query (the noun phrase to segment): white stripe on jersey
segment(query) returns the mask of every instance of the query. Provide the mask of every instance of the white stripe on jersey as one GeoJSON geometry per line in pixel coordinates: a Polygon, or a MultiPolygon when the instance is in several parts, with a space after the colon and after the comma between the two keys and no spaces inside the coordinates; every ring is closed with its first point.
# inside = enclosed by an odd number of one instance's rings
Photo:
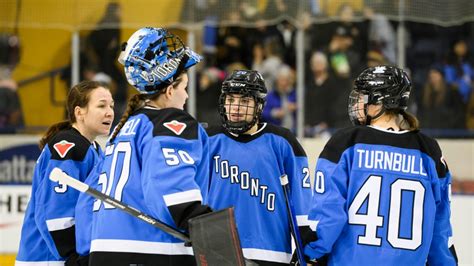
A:
{"type": "Polygon", "coordinates": [[[46,220],[48,231],[54,231],[66,229],[71,227],[75,224],[75,220],[74,217],[64,217],[66,218],[62,218],[46,220]]]}
{"type": "Polygon", "coordinates": [[[248,259],[257,260],[269,261],[283,263],[289,263],[291,259],[292,255],[288,253],[269,250],[258,249],[248,248],[244,248],[242,249],[244,257],[248,259]]]}
{"type": "Polygon", "coordinates": [[[96,239],[91,241],[91,248],[90,252],[123,252],[136,253],[153,254],[176,255],[193,255],[192,247],[185,247],[183,243],[176,243],[154,242],[146,241],[128,240],[106,239],[96,239]]]}
{"type": "Polygon", "coordinates": [[[308,226],[314,231],[316,231],[316,226],[317,228],[318,221],[310,220],[308,219],[308,215],[296,215],[297,225],[300,226],[308,226]]]}
{"type": "Polygon", "coordinates": [[[26,261],[15,261],[15,266],[64,266],[65,261],[30,261],[32,262],[26,261]]]}
{"type": "Polygon", "coordinates": [[[191,190],[165,195],[163,196],[165,203],[167,206],[171,206],[180,204],[188,202],[198,201],[202,202],[202,198],[201,191],[198,189],[193,189],[195,190],[191,190]]]}

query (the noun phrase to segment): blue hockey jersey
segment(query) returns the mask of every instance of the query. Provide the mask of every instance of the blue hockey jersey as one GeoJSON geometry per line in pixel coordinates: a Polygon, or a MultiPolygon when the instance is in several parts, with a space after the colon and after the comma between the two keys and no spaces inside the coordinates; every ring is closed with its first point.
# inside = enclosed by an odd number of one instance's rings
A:
{"type": "Polygon", "coordinates": [[[292,254],[290,229],[288,215],[285,205],[285,199],[280,182],[280,176],[287,174],[290,182],[291,194],[299,226],[309,226],[307,216],[311,197],[310,180],[307,157],[303,149],[291,132],[284,128],[264,123],[255,134],[235,136],[226,131],[221,127],[208,129],[210,147],[211,169],[211,176],[209,196],[209,205],[214,209],[221,209],[234,206],[236,221],[244,256],[248,259],[284,263],[289,263],[292,254]]]}
{"type": "MultiPolygon", "coordinates": [[[[203,128],[185,111],[173,108],[159,109],[144,107],[129,117],[115,139],[107,144],[100,174],[96,176],[99,190],[175,228],[186,229],[187,221],[191,216],[203,211],[201,203],[207,198],[209,164],[208,153],[208,137],[203,128]]],[[[192,248],[184,246],[182,241],[126,213],[100,201],[94,203],[94,220],[92,228],[91,257],[91,265],[99,265],[105,261],[111,265],[135,263],[127,259],[134,258],[136,262],[156,264],[161,255],[192,255],[192,248]]]]}
{"type": "Polygon", "coordinates": [[[33,262],[39,262],[50,265],[63,265],[68,256],[76,252],[76,249],[88,252],[88,246],[76,246],[75,233],[82,235],[86,233],[82,231],[82,225],[76,224],[76,217],[84,215],[84,212],[76,213],[75,209],[80,192],[64,185],[50,180],[49,175],[53,168],[58,167],[67,174],[84,182],[96,163],[100,160],[102,153],[97,143],[92,144],[74,128],[70,128],[57,133],[43,149],[35,167],[33,179],[31,197],[26,211],[22,230],[19,250],[16,260],[16,266],[29,265],[33,262]]]}
{"type": "Polygon", "coordinates": [[[312,242],[305,247],[305,253],[313,259],[328,254],[328,265],[426,265],[455,265],[457,260],[451,240],[452,232],[450,221],[450,192],[451,176],[440,149],[436,141],[417,131],[392,132],[372,127],[361,127],[347,128],[336,133],[325,146],[317,162],[315,178],[315,189],[309,218],[317,222],[317,241],[312,242]]]}

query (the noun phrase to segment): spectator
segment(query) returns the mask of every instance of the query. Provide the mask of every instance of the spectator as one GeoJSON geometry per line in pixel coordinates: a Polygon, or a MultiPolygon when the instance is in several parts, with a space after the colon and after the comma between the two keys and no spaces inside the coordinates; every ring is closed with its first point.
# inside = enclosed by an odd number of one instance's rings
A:
{"type": "Polygon", "coordinates": [[[467,103],[470,97],[472,90],[472,83],[474,76],[474,70],[473,66],[469,63],[467,59],[468,47],[466,41],[462,40],[457,40],[453,45],[450,55],[448,59],[448,63],[444,69],[446,81],[447,83],[457,87],[462,97],[464,103],[467,103]]]}
{"type": "Polygon", "coordinates": [[[466,109],[467,109],[466,114],[466,127],[471,130],[474,130],[474,93],[472,93],[466,109]]]}
{"type": "Polygon", "coordinates": [[[373,67],[381,65],[385,65],[389,64],[387,61],[387,60],[383,54],[379,51],[374,49],[373,50],[369,50],[369,51],[367,54],[367,67],[373,67]]]}
{"type": "Polygon", "coordinates": [[[350,85],[347,79],[343,80],[338,79],[329,71],[328,64],[328,60],[325,54],[321,52],[314,52],[310,59],[311,73],[311,79],[306,83],[308,86],[305,95],[305,135],[309,137],[313,137],[327,132],[328,128],[343,127],[348,125],[345,105],[346,105],[350,85]]]}
{"type": "Polygon", "coordinates": [[[115,89],[112,85],[112,80],[110,76],[103,72],[99,72],[98,68],[93,65],[89,65],[84,67],[83,75],[84,79],[84,80],[95,81],[99,82],[107,86],[108,88],[115,89]]]}
{"type": "Polygon", "coordinates": [[[199,80],[197,94],[197,120],[200,122],[204,122],[211,126],[220,124],[220,118],[218,110],[215,104],[218,101],[220,93],[220,87],[221,83],[224,78],[225,74],[223,71],[216,68],[211,67],[203,70],[199,77],[199,80]]]}
{"type": "Polygon", "coordinates": [[[332,69],[337,76],[341,78],[345,78],[349,79],[355,74],[359,72],[360,66],[360,51],[353,48],[354,40],[352,36],[349,31],[350,29],[344,26],[340,26],[336,28],[328,47],[328,55],[329,59],[332,69]]]}
{"type": "Polygon", "coordinates": [[[436,65],[430,68],[427,81],[424,87],[420,113],[421,124],[423,128],[441,129],[458,128],[465,128],[465,106],[457,89],[446,83],[444,78],[442,66],[436,65]]]}
{"type": "Polygon", "coordinates": [[[289,21],[286,19],[279,23],[276,27],[282,48],[283,48],[282,54],[284,63],[288,65],[293,68],[297,67],[296,66],[296,56],[295,51],[296,27],[289,21]]]}
{"type": "Polygon", "coordinates": [[[217,41],[218,46],[217,49],[217,60],[219,68],[224,69],[230,64],[237,62],[245,63],[245,56],[250,53],[250,47],[247,46],[246,39],[248,33],[247,29],[238,25],[241,19],[241,14],[236,10],[230,10],[228,16],[229,22],[232,23],[232,26],[224,26],[219,28],[218,36],[217,41]]]}
{"type": "Polygon", "coordinates": [[[264,58],[259,65],[256,61],[251,68],[261,73],[265,81],[266,87],[269,89],[274,87],[275,85],[276,74],[278,70],[283,63],[282,58],[281,52],[281,48],[276,38],[268,38],[263,45],[263,56],[264,58]]]}
{"type": "MultiPolygon", "coordinates": [[[[346,34],[352,38],[351,50],[356,51],[359,58],[356,60],[362,60],[362,57],[367,53],[368,47],[368,39],[367,28],[366,22],[357,22],[354,18],[354,9],[349,3],[345,3],[340,6],[338,11],[339,19],[334,25],[335,30],[333,32],[337,31],[338,28],[342,27],[346,30],[346,34]]],[[[358,69],[354,73],[356,76],[362,69],[358,69]]]]}
{"type": "Polygon", "coordinates": [[[393,65],[396,61],[396,38],[394,30],[387,17],[384,15],[375,12],[373,8],[369,7],[364,7],[364,14],[368,21],[368,36],[369,46],[371,49],[380,51],[383,56],[393,65]]]}
{"type": "Polygon", "coordinates": [[[293,1],[283,0],[269,0],[268,2],[267,0],[267,5],[263,14],[263,17],[268,20],[276,18],[280,16],[288,16],[295,17],[295,13],[293,12],[297,9],[291,7],[290,5],[294,5],[294,3],[290,3],[293,1]]]}
{"type": "Polygon", "coordinates": [[[296,111],[297,107],[296,102],[296,91],[294,87],[294,75],[292,69],[286,65],[281,65],[278,70],[276,78],[275,87],[267,96],[267,101],[262,113],[262,119],[267,122],[290,129],[295,133],[296,123],[296,111]]]}
{"type": "Polygon", "coordinates": [[[120,52],[120,36],[121,32],[120,28],[121,18],[121,5],[117,2],[112,2],[107,5],[106,10],[102,18],[99,22],[96,29],[89,34],[88,39],[88,46],[90,46],[94,53],[94,59],[91,61],[96,61],[98,66],[97,72],[102,72],[108,75],[116,84],[116,89],[113,95],[115,102],[115,117],[114,126],[118,121],[125,108],[128,97],[127,93],[128,89],[127,83],[125,78],[121,71],[116,64],[118,56],[120,52]]]}
{"type": "Polygon", "coordinates": [[[8,68],[13,69],[18,63],[20,59],[20,42],[18,36],[10,34],[4,33],[0,33],[0,65],[4,65],[10,67],[8,68]]]}
{"type": "Polygon", "coordinates": [[[15,133],[17,129],[24,126],[20,100],[19,96],[17,92],[18,86],[16,82],[10,78],[9,71],[2,67],[0,75],[0,133],[15,133]]]}

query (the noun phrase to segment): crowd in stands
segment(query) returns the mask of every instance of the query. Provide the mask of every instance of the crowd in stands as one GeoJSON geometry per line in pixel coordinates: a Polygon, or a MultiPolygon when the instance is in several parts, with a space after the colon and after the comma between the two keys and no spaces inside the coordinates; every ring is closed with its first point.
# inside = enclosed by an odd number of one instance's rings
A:
{"type": "Polygon", "coordinates": [[[0,34],[0,134],[9,134],[17,132],[17,130],[23,128],[24,124],[22,111],[21,108],[21,104],[18,92],[18,84],[12,77],[12,71],[19,61],[19,41],[17,36],[13,34],[0,34]]]}
{"type": "MultiPolygon", "coordinates": [[[[347,114],[347,98],[352,85],[352,80],[366,67],[384,64],[397,64],[397,49],[396,22],[389,21],[384,15],[378,13],[372,8],[364,8],[357,17],[363,16],[365,20],[354,20],[355,13],[351,5],[342,5],[338,12],[339,20],[322,23],[309,24],[305,26],[305,48],[304,113],[305,137],[317,136],[349,125],[347,114]]],[[[419,23],[407,23],[408,36],[406,46],[407,55],[406,68],[412,75],[414,100],[410,104],[409,110],[420,118],[421,126],[433,134],[441,130],[440,136],[447,132],[450,137],[461,136],[463,132],[474,129],[474,94],[472,90],[474,74],[473,59],[470,55],[474,48],[469,39],[473,39],[472,23],[447,28],[419,23]],[[430,27],[429,33],[420,34],[421,28],[430,27]],[[449,135],[450,130],[458,133],[449,135]]],[[[260,71],[264,76],[269,93],[267,106],[263,113],[263,120],[283,126],[296,131],[296,110],[303,105],[296,102],[296,71],[302,71],[296,69],[295,43],[297,28],[287,19],[280,20],[274,24],[264,23],[255,18],[255,28],[233,23],[229,26],[219,26],[215,24],[206,24],[203,36],[203,43],[206,48],[206,68],[201,70],[200,74],[208,72],[208,68],[226,73],[239,66],[260,71]]],[[[244,21],[249,13],[245,6],[229,12],[228,16],[231,21],[244,21]]],[[[217,107],[200,105],[198,100],[198,114],[203,107],[208,113],[217,107]]],[[[253,16],[265,18],[264,14],[253,16]]],[[[217,78],[216,85],[223,80],[217,78]]]]}
{"type": "MultiPolygon", "coordinates": [[[[342,4],[337,11],[338,19],[314,23],[304,23],[304,62],[306,69],[296,69],[296,43],[297,29],[292,20],[284,17],[278,20],[272,19],[282,14],[294,17],[293,10],[288,8],[291,1],[277,0],[268,2],[265,10],[261,11],[248,1],[230,1],[226,12],[221,12],[219,0],[195,1],[193,14],[187,14],[188,9],[182,11],[183,22],[189,17],[197,15],[204,24],[199,46],[205,62],[198,70],[197,87],[197,119],[208,124],[219,124],[217,105],[220,86],[226,74],[240,68],[257,70],[263,74],[269,93],[267,99],[268,103],[262,115],[265,121],[296,130],[297,109],[304,105],[304,136],[315,137],[349,125],[347,114],[347,101],[353,78],[366,67],[383,64],[397,64],[397,50],[396,21],[391,21],[375,9],[367,7],[355,11],[351,5],[342,4]],[[296,95],[296,71],[304,71],[304,103],[298,103],[296,95]],[[228,23],[218,24],[223,16],[228,23]],[[252,22],[250,26],[241,22],[252,22]]],[[[474,22],[452,27],[443,27],[430,24],[407,22],[406,67],[413,81],[413,100],[408,110],[420,117],[421,127],[425,129],[474,130],[474,94],[472,90],[474,78],[474,59],[471,55],[474,49],[474,22]]],[[[120,49],[120,28],[110,27],[121,23],[121,6],[116,3],[110,3],[95,29],[82,39],[81,49],[81,79],[97,80],[109,84],[114,94],[117,117],[123,112],[128,95],[127,82],[116,62],[120,49]]],[[[311,3],[318,1],[305,1],[309,16],[318,16],[322,11],[311,3]]],[[[70,70],[66,70],[63,78],[70,81],[70,70]]],[[[6,92],[16,91],[10,86],[6,92]]],[[[0,106],[2,111],[11,107],[0,106]]]]}

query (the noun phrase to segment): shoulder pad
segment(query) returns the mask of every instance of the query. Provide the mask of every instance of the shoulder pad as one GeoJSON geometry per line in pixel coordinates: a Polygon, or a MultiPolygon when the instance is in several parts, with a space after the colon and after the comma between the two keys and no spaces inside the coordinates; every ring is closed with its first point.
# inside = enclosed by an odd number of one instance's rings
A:
{"type": "Polygon", "coordinates": [[[294,135],[289,129],[271,124],[267,123],[267,125],[265,131],[279,136],[285,139],[291,146],[293,151],[296,156],[305,156],[306,158],[306,153],[301,145],[294,135]]]}
{"type": "Polygon", "coordinates": [[[153,136],[172,136],[181,138],[186,139],[198,139],[198,122],[190,115],[186,112],[182,110],[174,108],[167,108],[159,110],[143,109],[143,113],[148,116],[150,120],[154,125],[153,136]]]}
{"type": "Polygon", "coordinates": [[[223,134],[225,133],[225,129],[220,125],[218,126],[211,126],[207,128],[206,127],[206,131],[209,137],[214,136],[218,134],[223,134]]]}
{"type": "Polygon", "coordinates": [[[82,161],[85,157],[89,148],[91,147],[91,143],[75,129],[67,129],[59,132],[54,136],[51,139],[48,144],[51,154],[52,159],[61,160],[69,160],[82,161]]]}

